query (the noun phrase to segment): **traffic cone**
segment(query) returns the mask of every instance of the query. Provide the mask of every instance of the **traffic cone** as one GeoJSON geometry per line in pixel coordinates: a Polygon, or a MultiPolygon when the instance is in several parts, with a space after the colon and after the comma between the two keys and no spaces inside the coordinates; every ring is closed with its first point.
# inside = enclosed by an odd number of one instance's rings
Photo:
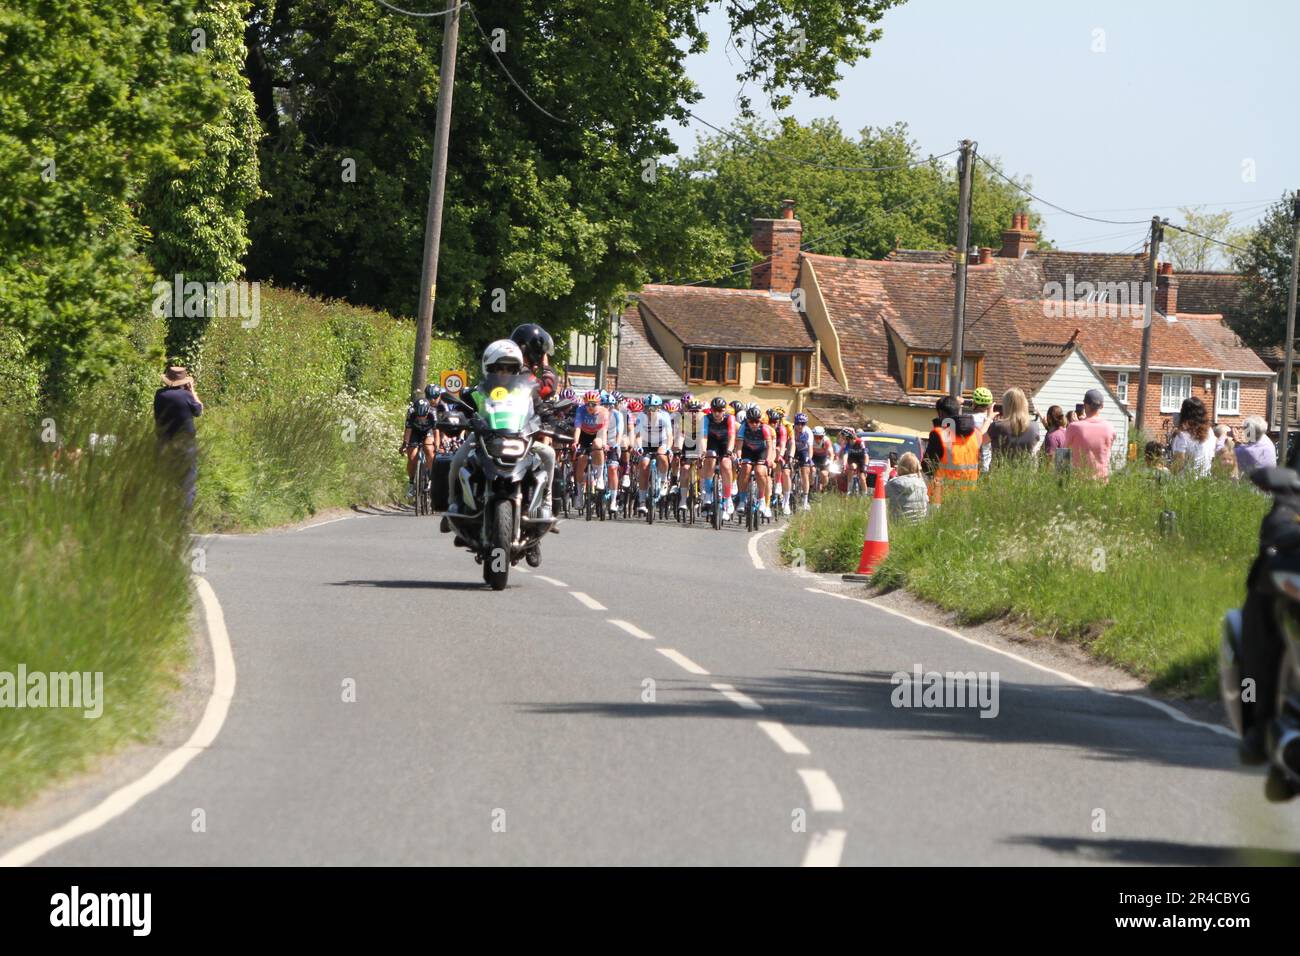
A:
{"type": "Polygon", "coordinates": [[[884,473],[880,473],[876,478],[872,503],[870,509],[866,533],[857,573],[842,575],[842,580],[849,582],[869,582],[875,570],[887,555],[889,550],[887,508],[884,473]]]}

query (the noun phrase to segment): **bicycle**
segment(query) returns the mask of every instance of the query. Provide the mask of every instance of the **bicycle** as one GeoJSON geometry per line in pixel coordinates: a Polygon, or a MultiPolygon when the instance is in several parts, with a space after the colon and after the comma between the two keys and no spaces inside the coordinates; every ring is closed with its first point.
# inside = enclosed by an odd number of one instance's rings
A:
{"type": "Polygon", "coordinates": [[[695,524],[700,504],[700,482],[698,466],[698,460],[687,459],[682,462],[687,474],[684,499],[683,501],[680,480],[678,487],[679,496],[676,511],[677,520],[681,523],[695,524]]]}
{"type": "MultiPolygon", "coordinates": [[[[412,515],[418,517],[432,514],[432,474],[423,443],[418,446],[415,480],[415,495],[412,515]]],[[[409,445],[403,445],[402,450],[403,454],[409,449],[409,445]]]]}

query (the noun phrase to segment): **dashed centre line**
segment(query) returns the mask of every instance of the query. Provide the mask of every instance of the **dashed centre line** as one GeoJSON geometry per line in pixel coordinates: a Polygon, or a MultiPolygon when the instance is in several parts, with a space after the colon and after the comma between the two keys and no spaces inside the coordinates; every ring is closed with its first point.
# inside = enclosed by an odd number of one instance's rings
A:
{"type": "Polygon", "coordinates": [[[582,604],[589,609],[599,611],[609,610],[604,605],[594,599],[584,592],[578,591],[570,591],[569,593],[582,604]]]}
{"type": "Polygon", "coordinates": [[[741,707],[750,710],[763,710],[762,706],[751,698],[735,689],[732,685],[723,683],[715,683],[710,686],[729,700],[741,707]]]}
{"type": "Polygon", "coordinates": [[[802,863],[803,867],[838,867],[841,858],[847,834],[846,830],[834,829],[828,831],[813,833],[802,863]]]}
{"type": "Polygon", "coordinates": [[[536,575],[537,579],[562,588],[568,588],[569,586],[565,583],[556,579],[542,575],[536,575]]]}
{"type": "Polygon", "coordinates": [[[708,675],[709,672],[674,649],[664,648],[656,648],[657,651],[690,673],[701,675],[708,675]]]}
{"type": "Polygon", "coordinates": [[[834,783],[824,770],[800,768],[798,772],[808,791],[814,811],[821,812],[839,812],[843,810],[843,802],[840,794],[834,783]]]}
{"type": "Polygon", "coordinates": [[[757,721],[757,726],[766,733],[781,750],[787,754],[798,755],[810,755],[810,749],[778,721],[757,721]]]}
{"type": "Polygon", "coordinates": [[[655,640],[654,636],[637,627],[637,626],[627,621],[619,619],[607,619],[607,622],[618,627],[634,637],[645,640],[655,640]]]}

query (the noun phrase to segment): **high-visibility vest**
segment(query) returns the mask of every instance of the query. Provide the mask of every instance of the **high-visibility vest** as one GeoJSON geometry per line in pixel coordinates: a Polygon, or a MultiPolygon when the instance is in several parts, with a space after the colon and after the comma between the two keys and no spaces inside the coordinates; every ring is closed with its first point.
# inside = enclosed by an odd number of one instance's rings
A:
{"type": "Polygon", "coordinates": [[[932,496],[933,503],[941,503],[945,486],[951,491],[960,493],[974,487],[979,475],[980,452],[983,436],[978,430],[966,436],[959,436],[937,427],[932,433],[937,432],[943,447],[942,457],[935,469],[932,496]]]}

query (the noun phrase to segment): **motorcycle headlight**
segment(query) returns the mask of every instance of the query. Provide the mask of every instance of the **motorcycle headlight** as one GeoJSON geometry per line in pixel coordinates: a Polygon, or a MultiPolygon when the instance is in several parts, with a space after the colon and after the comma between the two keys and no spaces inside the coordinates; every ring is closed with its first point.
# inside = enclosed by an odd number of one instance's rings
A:
{"type": "Polygon", "coordinates": [[[492,457],[507,460],[520,458],[528,451],[528,441],[521,437],[506,435],[493,435],[488,438],[487,447],[488,452],[492,457]]]}

